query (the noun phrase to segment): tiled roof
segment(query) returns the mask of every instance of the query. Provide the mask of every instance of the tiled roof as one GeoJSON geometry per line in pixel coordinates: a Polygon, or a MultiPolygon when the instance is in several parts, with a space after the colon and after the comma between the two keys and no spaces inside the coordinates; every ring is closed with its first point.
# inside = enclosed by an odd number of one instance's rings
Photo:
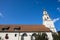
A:
{"type": "Polygon", "coordinates": [[[50,29],[46,27],[43,25],[0,25],[0,32],[50,32],[50,29]]]}

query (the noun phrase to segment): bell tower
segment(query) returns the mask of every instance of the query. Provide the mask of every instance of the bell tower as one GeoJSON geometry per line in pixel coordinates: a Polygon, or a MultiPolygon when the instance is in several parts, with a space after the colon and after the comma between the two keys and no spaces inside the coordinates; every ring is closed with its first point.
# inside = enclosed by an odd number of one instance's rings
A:
{"type": "Polygon", "coordinates": [[[50,17],[49,17],[48,13],[44,8],[43,13],[43,25],[44,25],[48,28],[53,32],[57,32],[55,28],[54,23],[50,17]]]}

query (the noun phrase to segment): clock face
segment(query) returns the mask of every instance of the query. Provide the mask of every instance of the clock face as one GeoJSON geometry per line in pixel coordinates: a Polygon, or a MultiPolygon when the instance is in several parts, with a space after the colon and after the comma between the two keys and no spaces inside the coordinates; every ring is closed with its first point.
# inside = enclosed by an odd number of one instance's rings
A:
{"type": "Polygon", "coordinates": [[[49,20],[49,17],[48,16],[44,16],[44,20],[49,20]]]}

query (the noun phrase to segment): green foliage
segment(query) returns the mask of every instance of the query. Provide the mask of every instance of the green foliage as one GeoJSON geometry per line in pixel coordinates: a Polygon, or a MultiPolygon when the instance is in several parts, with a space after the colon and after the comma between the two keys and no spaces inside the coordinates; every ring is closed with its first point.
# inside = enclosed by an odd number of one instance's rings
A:
{"type": "Polygon", "coordinates": [[[53,39],[54,40],[60,40],[60,35],[59,34],[57,35],[56,33],[52,33],[53,39]]]}
{"type": "Polygon", "coordinates": [[[37,35],[35,40],[48,40],[47,37],[47,36],[44,32],[42,35],[40,34],[37,35]]]}
{"type": "Polygon", "coordinates": [[[60,40],[60,30],[58,33],[59,39],[60,40]]]}
{"type": "MultiPolygon", "coordinates": [[[[43,34],[39,34],[35,36],[36,39],[34,40],[48,40],[48,38],[46,34],[47,33],[41,33],[43,34]]],[[[58,36],[56,33],[52,33],[53,39],[54,40],[60,40],[60,33],[59,31],[58,36]]]]}

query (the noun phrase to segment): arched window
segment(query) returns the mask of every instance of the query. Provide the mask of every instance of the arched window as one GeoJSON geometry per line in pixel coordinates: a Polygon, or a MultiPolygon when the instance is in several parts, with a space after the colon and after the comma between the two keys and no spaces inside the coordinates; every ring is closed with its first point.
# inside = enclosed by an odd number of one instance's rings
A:
{"type": "Polygon", "coordinates": [[[46,18],[49,19],[49,17],[46,18]]]}
{"type": "Polygon", "coordinates": [[[0,39],[1,40],[1,36],[0,39]]]}
{"type": "Polygon", "coordinates": [[[9,37],[7,33],[5,36],[5,39],[9,39],[9,37]]]}
{"type": "Polygon", "coordinates": [[[45,18],[45,22],[47,19],[48,18],[45,18]]]}
{"type": "Polygon", "coordinates": [[[42,33],[42,37],[44,40],[48,40],[47,34],[46,33],[42,33]]]}
{"type": "Polygon", "coordinates": [[[15,34],[15,37],[17,37],[17,34],[15,34]]]}
{"type": "Polygon", "coordinates": [[[33,33],[31,37],[31,40],[35,40],[37,34],[35,33],[33,33]]]}
{"type": "Polygon", "coordinates": [[[21,35],[21,40],[24,40],[24,36],[25,37],[28,35],[25,33],[23,33],[22,37],[21,35]]]}

